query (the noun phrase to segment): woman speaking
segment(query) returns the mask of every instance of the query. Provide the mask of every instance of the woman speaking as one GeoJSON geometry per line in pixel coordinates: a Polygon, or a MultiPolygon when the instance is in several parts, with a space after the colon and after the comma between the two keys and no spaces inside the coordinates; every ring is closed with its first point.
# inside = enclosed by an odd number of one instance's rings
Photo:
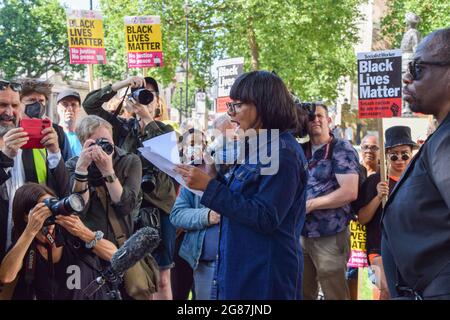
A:
{"type": "Polygon", "coordinates": [[[234,164],[226,178],[217,176],[213,178],[200,169],[187,165],[178,165],[178,171],[183,177],[188,187],[204,191],[200,203],[221,215],[218,258],[215,277],[217,292],[212,292],[213,298],[224,299],[301,299],[303,259],[299,240],[305,217],[305,190],[307,175],[305,168],[306,160],[300,146],[290,131],[297,129],[295,106],[291,95],[280,78],[272,73],[264,71],[254,71],[240,76],[231,88],[230,96],[233,101],[227,104],[229,116],[238,124],[241,131],[239,160],[234,164]]]}

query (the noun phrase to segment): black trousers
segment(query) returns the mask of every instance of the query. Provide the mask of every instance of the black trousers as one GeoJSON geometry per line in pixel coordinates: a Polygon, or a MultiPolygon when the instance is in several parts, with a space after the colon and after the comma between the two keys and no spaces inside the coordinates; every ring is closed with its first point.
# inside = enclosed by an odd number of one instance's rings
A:
{"type": "Polygon", "coordinates": [[[195,299],[194,295],[193,284],[193,271],[189,264],[185,260],[180,257],[178,253],[182,242],[184,238],[185,231],[178,235],[178,231],[175,246],[174,260],[175,266],[171,270],[171,282],[172,286],[173,300],[188,300],[189,294],[192,289],[192,299],[195,299]]]}

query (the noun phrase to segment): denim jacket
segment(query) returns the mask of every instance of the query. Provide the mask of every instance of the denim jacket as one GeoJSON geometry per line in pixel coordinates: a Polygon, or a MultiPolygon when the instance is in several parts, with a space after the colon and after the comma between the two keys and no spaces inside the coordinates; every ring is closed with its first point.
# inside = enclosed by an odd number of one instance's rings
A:
{"type": "Polygon", "coordinates": [[[200,204],[200,197],[185,188],[182,188],[179,195],[176,200],[169,217],[171,222],[175,227],[185,229],[186,233],[178,254],[189,263],[194,271],[197,267],[202,251],[202,247],[206,231],[209,225],[208,218],[209,209],[200,204]]]}
{"type": "Polygon", "coordinates": [[[300,242],[300,236],[305,218],[307,172],[306,159],[300,146],[290,133],[286,132],[279,135],[279,171],[274,175],[261,175],[262,165],[246,162],[235,166],[230,177],[224,180],[214,179],[210,181],[201,199],[202,204],[221,214],[219,250],[216,275],[218,299],[301,299],[302,285],[303,257],[300,242]]]}

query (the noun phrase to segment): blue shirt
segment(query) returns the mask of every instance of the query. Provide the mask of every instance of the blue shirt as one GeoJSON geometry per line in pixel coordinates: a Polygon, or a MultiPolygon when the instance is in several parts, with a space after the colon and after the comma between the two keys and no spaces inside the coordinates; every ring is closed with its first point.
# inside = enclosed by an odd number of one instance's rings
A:
{"type": "Polygon", "coordinates": [[[69,142],[70,150],[72,156],[79,156],[82,150],[82,146],[75,132],[65,132],[66,135],[69,142]]]}
{"type": "Polygon", "coordinates": [[[196,195],[187,189],[182,187],[169,216],[171,223],[178,228],[183,228],[186,232],[182,243],[179,250],[179,256],[189,263],[193,270],[197,269],[199,261],[203,258],[204,260],[213,258],[215,260],[218,248],[218,225],[212,226],[209,225],[208,214],[210,210],[200,203],[200,196],[196,195]],[[202,253],[206,250],[209,256],[202,257],[202,253]],[[210,230],[214,232],[207,232],[210,230]]]}
{"type": "Polygon", "coordinates": [[[231,176],[223,180],[215,179],[210,181],[201,199],[202,204],[221,214],[218,259],[215,278],[217,282],[217,298],[221,300],[228,299],[283,299],[292,300],[301,299],[302,289],[303,256],[300,241],[300,234],[304,223],[306,196],[306,159],[300,146],[290,132],[281,133],[277,141],[271,141],[272,145],[276,143],[280,148],[271,153],[279,156],[278,171],[268,175],[263,164],[247,161],[234,167],[231,176]]]}
{"type": "MultiPolygon", "coordinates": [[[[334,142],[326,144],[317,150],[311,155],[310,142],[304,145],[307,154],[309,175],[307,187],[307,199],[314,199],[328,194],[334,191],[340,187],[335,174],[358,174],[359,160],[357,152],[348,141],[334,138],[334,142]]],[[[351,208],[350,203],[338,208],[311,211],[306,217],[305,224],[301,234],[306,237],[318,237],[334,235],[342,231],[347,227],[351,217],[351,208]]]]}

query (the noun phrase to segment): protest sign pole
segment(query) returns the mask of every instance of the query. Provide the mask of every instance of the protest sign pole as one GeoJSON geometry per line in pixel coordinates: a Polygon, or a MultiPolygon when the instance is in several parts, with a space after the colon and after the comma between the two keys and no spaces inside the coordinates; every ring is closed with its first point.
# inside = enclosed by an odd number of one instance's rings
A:
{"type": "Polygon", "coordinates": [[[143,77],[147,77],[148,73],[148,68],[143,68],[142,71],[143,77]]]}
{"type": "Polygon", "coordinates": [[[89,86],[89,90],[90,92],[94,90],[94,69],[92,64],[88,64],[87,67],[88,76],[89,86]]]}
{"type": "MultiPolygon", "coordinates": [[[[377,120],[378,124],[378,128],[380,151],[380,181],[386,181],[387,177],[386,172],[386,162],[384,144],[384,133],[383,122],[383,118],[378,118],[377,120]]],[[[382,204],[383,209],[386,202],[386,197],[383,197],[382,204]]]]}

